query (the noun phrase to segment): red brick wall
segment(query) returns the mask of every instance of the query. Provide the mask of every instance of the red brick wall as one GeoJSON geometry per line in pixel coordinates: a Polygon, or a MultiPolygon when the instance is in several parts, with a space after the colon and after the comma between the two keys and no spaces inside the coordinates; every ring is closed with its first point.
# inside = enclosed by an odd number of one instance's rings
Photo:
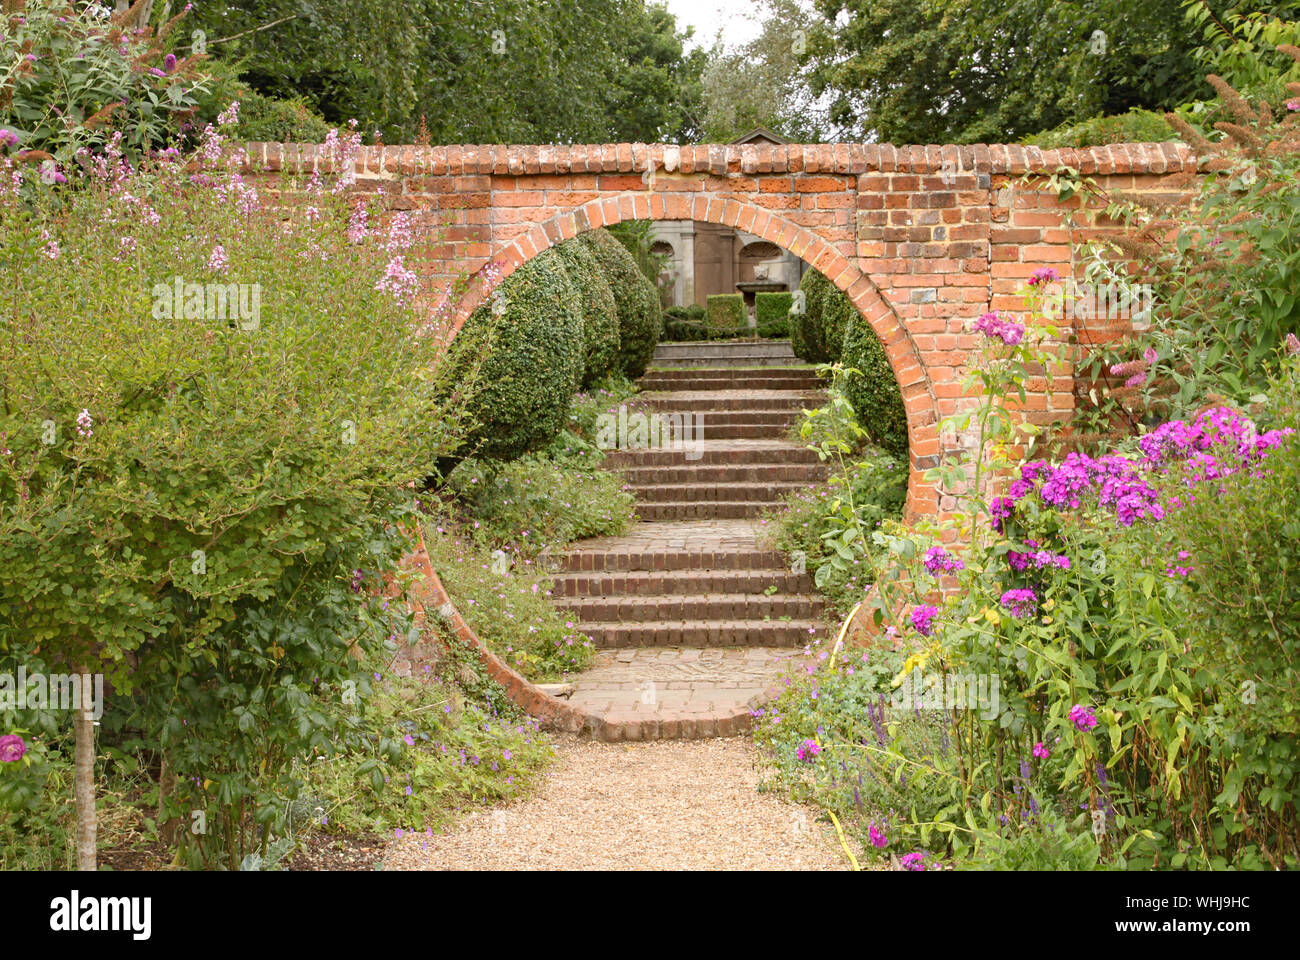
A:
{"type": "MultiPolygon", "coordinates": [[[[437,299],[455,278],[476,272],[491,259],[509,272],[532,255],[584,231],[628,219],[694,219],[744,229],[787,249],[817,267],[849,295],[883,340],[907,407],[911,445],[910,511],[942,514],[955,507],[921,478],[958,439],[939,436],[937,421],[972,402],[962,395],[961,380],[978,339],[969,332],[971,319],[991,309],[1019,311],[1018,291],[1036,267],[1051,266],[1068,276],[1081,232],[1067,228],[1054,197],[1019,184],[1021,174],[1073,167],[1110,189],[1142,194],[1175,191],[1171,177],[1195,169],[1195,156],[1182,144],[1132,144],[1059,151],[1012,145],[898,147],[866,144],[692,146],[609,144],[563,146],[392,146],[360,148],[353,191],[410,214],[426,239],[413,258],[437,299]]],[[[288,175],[336,172],[333,161],[316,145],[250,143],[250,170],[259,173],[264,188],[290,201],[288,175]]],[[[1041,421],[1070,415],[1072,370],[1045,371],[1027,405],[1027,416],[1041,421]]],[[[450,310],[456,330],[484,294],[473,286],[450,310]]]]}

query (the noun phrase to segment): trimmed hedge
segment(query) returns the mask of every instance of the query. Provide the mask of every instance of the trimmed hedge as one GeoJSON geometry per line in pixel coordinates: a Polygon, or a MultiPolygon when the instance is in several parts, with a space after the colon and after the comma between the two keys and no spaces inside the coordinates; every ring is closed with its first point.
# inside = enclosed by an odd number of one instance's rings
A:
{"type": "Polygon", "coordinates": [[[789,292],[758,292],[755,297],[756,332],[759,337],[768,338],[783,338],[790,335],[790,312],[793,301],[793,294],[789,292]]]}
{"type": "Polygon", "coordinates": [[[861,426],[878,446],[906,462],[909,450],[906,414],[899,387],[882,344],[866,319],[853,308],[846,295],[836,290],[851,312],[842,342],[840,362],[861,372],[861,376],[852,376],[847,380],[846,393],[861,426]]]}
{"type": "Polygon", "coordinates": [[[579,240],[588,245],[613,295],[618,318],[619,338],[618,366],[629,379],[636,379],[644,373],[654,353],[663,325],[662,310],[658,290],[639,270],[635,260],[620,241],[603,228],[582,234],[579,240]]]}
{"type": "Polygon", "coordinates": [[[586,354],[578,290],[565,267],[565,258],[555,250],[549,250],[523,264],[500,284],[500,295],[470,315],[454,343],[471,358],[483,358],[468,404],[472,425],[461,453],[490,461],[509,461],[551,442],[565,426],[570,401],[584,374],[586,354]],[[504,305],[500,314],[493,311],[496,303],[504,305]]]}
{"type": "Polygon", "coordinates": [[[607,376],[618,365],[620,340],[617,307],[612,293],[589,245],[567,240],[553,249],[563,260],[578,297],[578,304],[583,320],[585,359],[581,385],[587,387],[607,376]]]}
{"type": "Polygon", "coordinates": [[[827,292],[835,290],[828,279],[816,269],[810,269],[805,272],[799,287],[804,296],[804,308],[802,312],[791,312],[791,335],[792,347],[796,355],[810,363],[826,363],[838,358],[840,344],[836,344],[835,357],[829,351],[823,328],[822,314],[824,298],[827,292]]]}
{"type": "Polygon", "coordinates": [[[710,329],[716,331],[738,331],[746,327],[746,313],[743,294],[722,294],[707,296],[707,322],[710,329]]]}

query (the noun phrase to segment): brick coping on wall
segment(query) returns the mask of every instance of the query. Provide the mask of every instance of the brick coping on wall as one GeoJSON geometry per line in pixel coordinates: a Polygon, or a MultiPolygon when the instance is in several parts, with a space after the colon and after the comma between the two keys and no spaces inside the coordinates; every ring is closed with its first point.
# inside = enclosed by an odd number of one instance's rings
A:
{"type": "MultiPolygon", "coordinates": [[[[538,145],[360,146],[355,172],[374,175],[513,175],[606,172],[644,172],[651,167],[668,174],[699,174],[820,173],[850,175],[869,173],[931,173],[944,171],[1011,175],[1074,168],[1084,175],[1167,174],[1197,170],[1198,159],[1191,147],[1180,142],[1144,143],[1049,149],[1013,144],[897,146],[886,144],[843,143],[802,145],[682,145],[660,144],[538,145]]],[[[249,168],[291,172],[332,172],[337,164],[320,144],[248,142],[249,168]]]]}

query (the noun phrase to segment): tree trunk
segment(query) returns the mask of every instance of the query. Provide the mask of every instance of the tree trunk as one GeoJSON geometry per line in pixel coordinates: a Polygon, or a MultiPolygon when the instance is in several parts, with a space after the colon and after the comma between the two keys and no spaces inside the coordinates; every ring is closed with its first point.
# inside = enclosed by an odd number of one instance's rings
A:
{"type": "Polygon", "coordinates": [[[77,819],[77,850],[78,870],[94,872],[97,868],[97,821],[94,779],[95,745],[93,711],[85,708],[85,697],[74,712],[75,754],[75,792],[77,819]]]}

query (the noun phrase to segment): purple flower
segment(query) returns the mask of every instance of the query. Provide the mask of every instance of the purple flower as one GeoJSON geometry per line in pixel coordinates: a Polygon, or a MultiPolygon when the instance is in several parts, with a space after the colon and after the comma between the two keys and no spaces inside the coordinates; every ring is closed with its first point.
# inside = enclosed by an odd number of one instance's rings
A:
{"type": "Polygon", "coordinates": [[[0,147],[11,146],[15,146],[19,143],[19,138],[13,131],[6,129],[0,129],[0,147]]]}
{"type": "Polygon", "coordinates": [[[871,843],[878,848],[884,848],[889,842],[887,837],[881,828],[877,824],[872,823],[869,828],[868,834],[871,843]]]}
{"type": "Polygon", "coordinates": [[[942,572],[955,572],[964,568],[963,562],[958,558],[941,547],[935,546],[926,551],[923,560],[923,564],[930,573],[936,575],[942,572]]]}
{"type": "Polygon", "coordinates": [[[1071,708],[1068,716],[1073,725],[1080,731],[1089,730],[1097,726],[1098,722],[1092,707],[1087,707],[1077,704],[1071,708]]]}
{"type": "Polygon", "coordinates": [[[1005,344],[1013,346],[1021,342],[1025,331],[1025,327],[1010,320],[1001,319],[996,312],[990,312],[980,316],[974,323],[974,330],[983,334],[991,339],[999,339],[1005,344]]]}
{"type": "Polygon", "coordinates": [[[916,872],[926,870],[926,866],[923,852],[914,852],[901,856],[899,862],[903,869],[916,872]]]}
{"type": "Polygon", "coordinates": [[[168,53],[164,60],[164,70],[169,74],[175,70],[177,65],[177,59],[174,54],[168,53]]]}
{"type": "Polygon", "coordinates": [[[1050,752],[1041,741],[1035,743],[1032,754],[1035,758],[1042,759],[1046,759],[1050,756],[1050,752]]]}
{"type": "Polygon", "coordinates": [[[937,607],[930,605],[922,605],[913,609],[910,615],[912,624],[919,634],[926,636],[931,636],[933,628],[932,623],[933,619],[939,612],[937,607]]]}
{"type": "Polygon", "coordinates": [[[1038,286],[1059,280],[1059,276],[1053,268],[1047,267],[1035,269],[1028,282],[1032,286],[1038,286]]]}
{"type": "Polygon", "coordinates": [[[797,749],[796,755],[799,760],[805,762],[811,762],[822,750],[815,740],[809,739],[805,739],[797,749]]]}
{"type": "Polygon", "coordinates": [[[21,736],[14,734],[0,736],[0,762],[15,762],[21,759],[26,752],[27,747],[21,736]]]}
{"type": "Polygon", "coordinates": [[[1003,593],[1000,599],[1000,604],[1010,612],[1013,617],[1020,618],[1031,616],[1037,607],[1038,597],[1032,589],[1023,588],[1009,590],[1003,593]]]}

